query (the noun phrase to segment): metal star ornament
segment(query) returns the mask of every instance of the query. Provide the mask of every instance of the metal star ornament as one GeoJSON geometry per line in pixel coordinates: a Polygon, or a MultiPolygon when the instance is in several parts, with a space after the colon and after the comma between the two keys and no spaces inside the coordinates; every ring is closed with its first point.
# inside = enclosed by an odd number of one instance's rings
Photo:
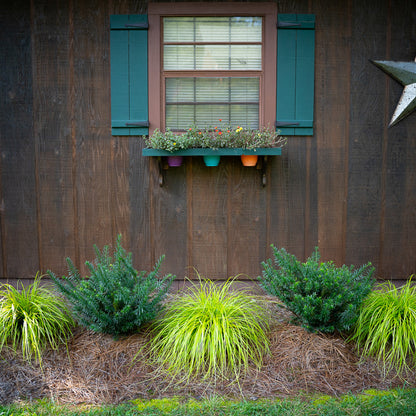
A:
{"type": "Polygon", "coordinates": [[[396,124],[416,109],[416,57],[414,62],[377,61],[371,61],[377,66],[404,86],[403,92],[389,125],[390,127],[396,124]]]}

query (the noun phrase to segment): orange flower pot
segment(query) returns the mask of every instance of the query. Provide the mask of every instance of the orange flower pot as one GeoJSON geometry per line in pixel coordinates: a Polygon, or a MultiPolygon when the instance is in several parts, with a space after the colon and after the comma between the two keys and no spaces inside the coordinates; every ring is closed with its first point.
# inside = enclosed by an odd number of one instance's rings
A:
{"type": "Polygon", "coordinates": [[[258,155],[241,155],[241,160],[244,166],[256,166],[258,158],[258,155]]]}

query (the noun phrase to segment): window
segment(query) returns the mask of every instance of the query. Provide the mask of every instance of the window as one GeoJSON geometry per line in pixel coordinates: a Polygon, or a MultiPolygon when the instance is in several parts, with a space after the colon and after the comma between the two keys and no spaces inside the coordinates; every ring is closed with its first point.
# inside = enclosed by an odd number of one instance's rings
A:
{"type": "Polygon", "coordinates": [[[194,124],[203,127],[208,127],[217,124],[219,119],[226,124],[255,128],[259,128],[259,103],[260,81],[262,77],[262,17],[214,16],[210,17],[163,17],[163,60],[162,83],[165,89],[165,127],[174,130],[184,129],[194,124]]]}
{"type": "Polygon", "coordinates": [[[133,15],[111,16],[111,83],[112,135],[134,135],[147,134],[157,128],[163,129],[182,130],[193,124],[204,126],[215,125],[220,118],[226,123],[256,128],[260,126],[276,125],[283,135],[312,135],[314,80],[314,15],[278,15],[276,3],[239,3],[237,9],[235,3],[149,3],[148,15],[133,15]]]}

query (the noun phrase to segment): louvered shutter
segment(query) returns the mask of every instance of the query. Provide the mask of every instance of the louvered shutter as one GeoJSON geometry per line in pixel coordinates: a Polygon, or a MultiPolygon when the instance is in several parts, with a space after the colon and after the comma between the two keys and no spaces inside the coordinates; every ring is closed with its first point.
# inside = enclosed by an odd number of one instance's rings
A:
{"type": "Polygon", "coordinates": [[[278,14],[277,64],[277,92],[276,125],[283,136],[298,135],[313,135],[314,80],[315,31],[315,16],[308,14],[278,14]]]}
{"type": "Polygon", "coordinates": [[[147,15],[111,15],[110,20],[111,86],[111,99],[112,135],[148,135],[148,72],[147,55],[148,49],[147,34],[148,24],[147,15]]]}

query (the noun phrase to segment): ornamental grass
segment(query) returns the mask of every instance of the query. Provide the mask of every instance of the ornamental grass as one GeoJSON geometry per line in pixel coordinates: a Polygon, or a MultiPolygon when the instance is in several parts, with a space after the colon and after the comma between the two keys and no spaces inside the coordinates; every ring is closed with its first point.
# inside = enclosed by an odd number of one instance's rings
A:
{"type": "Polygon", "coordinates": [[[416,289],[411,279],[399,289],[390,281],[382,283],[365,299],[357,322],[350,340],[355,341],[360,352],[365,356],[374,356],[385,373],[395,368],[400,375],[414,368],[416,364],[416,289]]]}
{"type": "Polygon", "coordinates": [[[251,364],[261,368],[263,356],[269,349],[267,309],[258,299],[244,291],[231,291],[232,278],[221,286],[210,280],[201,281],[183,294],[179,295],[168,304],[165,315],[156,322],[150,345],[151,361],[155,363],[182,382],[198,376],[205,380],[226,379],[237,382],[241,374],[246,372],[251,364]]]}
{"type": "Polygon", "coordinates": [[[38,272],[33,283],[27,287],[22,286],[21,291],[9,284],[3,284],[0,288],[0,350],[9,345],[14,352],[21,351],[22,357],[29,362],[34,354],[41,365],[42,359],[42,352],[47,346],[52,349],[58,349],[59,345],[66,342],[71,334],[71,328],[74,322],[64,301],[46,286],[40,286],[41,277],[38,272]]]}

